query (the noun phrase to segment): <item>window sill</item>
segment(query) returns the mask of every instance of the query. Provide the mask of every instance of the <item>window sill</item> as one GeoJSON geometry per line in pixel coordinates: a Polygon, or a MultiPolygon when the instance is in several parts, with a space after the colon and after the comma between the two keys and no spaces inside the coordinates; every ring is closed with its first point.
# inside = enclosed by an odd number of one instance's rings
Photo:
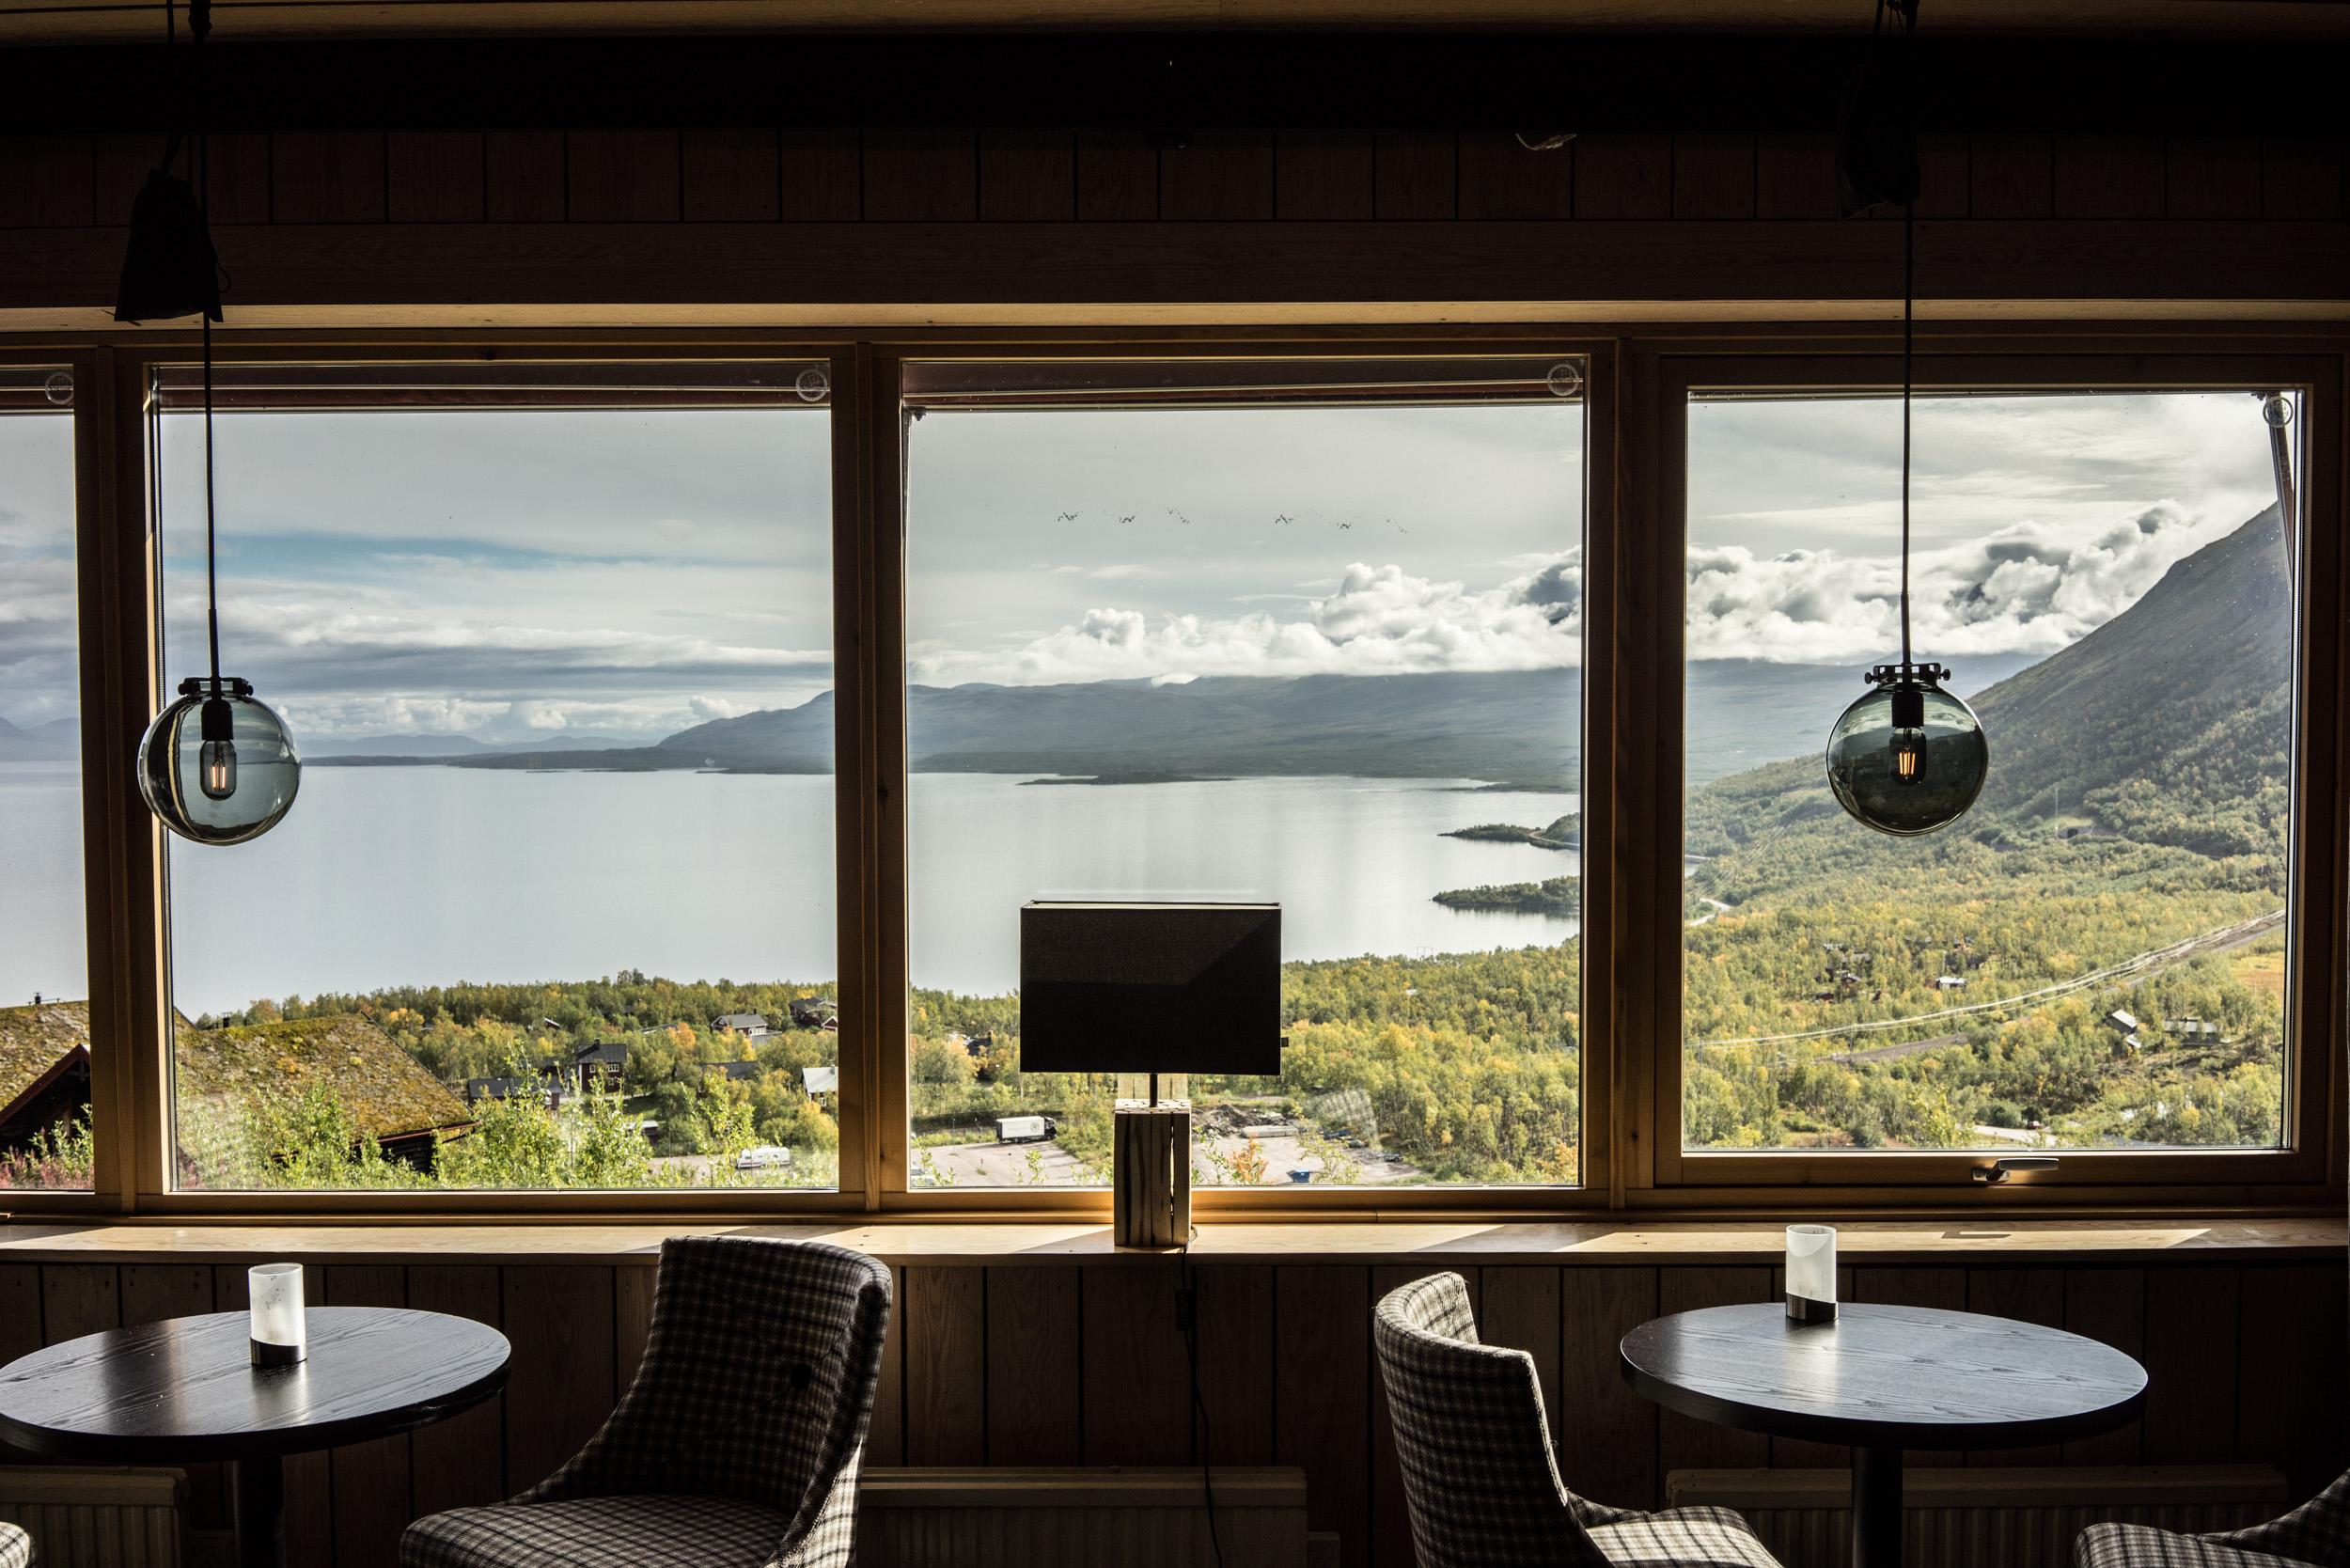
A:
{"type": "MultiPolygon", "coordinates": [[[[563,1223],[451,1223],[446,1219],[415,1223],[183,1224],[143,1222],[0,1225],[0,1263],[216,1262],[289,1257],[343,1263],[410,1263],[459,1260],[478,1263],[651,1262],[666,1235],[727,1233],[836,1243],[901,1265],[1056,1264],[1144,1261],[1159,1255],[1114,1248],[1107,1227],[1082,1223],[900,1221],[858,1224],[563,1223]]],[[[1783,1252],[1782,1225],[1731,1221],[1670,1225],[1601,1222],[1528,1223],[1399,1220],[1203,1224],[1191,1254],[1202,1265],[1244,1263],[1712,1265],[1767,1262],[1783,1252]]],[[[1873,1221],[1840,1226],[1840,1251],[1853,1263],[1970,1265],[2081,1260],[2118,1263],[2157,1261],[2338,1262],[2350,1245],[2350,1227],[2335,1216],[2300,1218],[1961,1221],[1873,1221]]]]}

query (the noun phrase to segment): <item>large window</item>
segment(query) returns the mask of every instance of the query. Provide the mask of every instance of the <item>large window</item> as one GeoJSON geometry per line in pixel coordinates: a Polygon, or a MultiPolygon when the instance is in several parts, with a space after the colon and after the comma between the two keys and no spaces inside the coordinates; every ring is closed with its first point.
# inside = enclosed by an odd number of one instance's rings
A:
{"type": "MultiPolygon", "coordinates": [[[[545,367],[486,374],[413,368],[224,373],[216,433],[222,658],[289,720],[306,762],[297,804],[267,837],[227,849],[169,845],[168,904],[178,1180],[185,1188],[835,1185],[838,1110],[829,422],[821,367],[545,367]]],[[[203,423],[188,374],[174,370],[158,386],[165,677],[199,671],[204,657],[203,423]]]]}
{"type": "Polygon", "coordinates": [[[2284,1138],[2295,695],[2295,463],[2301,398],[2236,391],[1942,395],[1917,403],[1912,612],[1917,655],[1946,664],[1987,729],[1992,768],[1982,799],[1952,827],[1919,839],[1880,837],[1835,808],[1822,773],[1821,742],[1869,666],[1899,656],[1899,401],[1888,398],[1704,393],[1688,409],[1683,1129],[1688,1149],[1827,1152],[2276,1149],[2284,1138]]]}
{"type": "Polygon", "coordinates": [[[1579,823],[1585,429],[1581,362],[1553,357],[1469,361],[916,363],[906,368],[911,1182],[917,1187],[1105,1184],[1112,1100],[1142,1085],[1021,1070],[1017,912],[1031,898],[1267,901],[1283,906],[1285,1067],[1277,1078],[1180,1080],[1163,1087],[1194,1101],[1196,1182],[1246,1187],[1576,1182],[1580,1141],[1579,823]]]}
{"type": "Polygon", "coordinates": [[[0,367],[0,899],[7,912],[0,927],[0,1189],[86,1189],[92,1185],[89,984],[86,947],[74,482],[74,375],[65,368],[0,367]]]}

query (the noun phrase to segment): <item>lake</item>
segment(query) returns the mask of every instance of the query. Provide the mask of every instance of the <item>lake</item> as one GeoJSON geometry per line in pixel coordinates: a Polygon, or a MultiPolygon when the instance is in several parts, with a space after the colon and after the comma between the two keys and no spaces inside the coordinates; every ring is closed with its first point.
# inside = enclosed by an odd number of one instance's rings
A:
{"type": "MultiPolygon", "coordinates": [[[[290,817],[264,839],[227,849],[171,844],[175,1002],[189,1014],[242,1008],[253,999],[403,984],[588,979],[630,968],[680,980],[823,980],[835,975],[832,780],[802,776],[310,767],[290,817]]],[[[1019,904],[1037,897],[1219,898],[1281,902],[1287,958],[1414,955],[1560,943],[1575,922],[1523,914],[1450,911],[1429,901],[1438,890],[1577,872],[1575,853],[1441,838],[1445,830],[1496,821],[1538,826],[1579,807],[1574,794],[1465,792],[1465,779],[1265,778],[1120,786],[1037,786],[1002,775],[919,774],[911,780],[911,964],[916,984],[989,995],[1016,985],[1019,904]]],[[[0,945],[0,1005],[84,993],[77,786],[70,766],[0,764],[0,875],[6,882],[7,932],[0,945]]]]}

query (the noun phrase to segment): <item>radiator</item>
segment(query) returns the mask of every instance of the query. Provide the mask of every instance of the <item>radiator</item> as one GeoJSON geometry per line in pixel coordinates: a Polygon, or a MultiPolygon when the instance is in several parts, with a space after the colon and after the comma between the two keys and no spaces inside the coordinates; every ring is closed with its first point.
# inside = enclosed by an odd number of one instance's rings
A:
{"type": "MultiPolygon", "coordinates": [[[[1915,1568],[2069,1568],[2074,1539],[2090,1524],[2110,1521],[2145,1524],[2183,1532],[2226,1529],[2275,1518],[2288,1507],[2284,1477],[2266,1466],[2063,1467],[1964,1467],[1911,1465],[1904,1472],[1904,1564],[1915,1568]]],[[[1839,1568],[1850,1562],[1849,1472],[1840,1469],[1677,1470],[1668,1475],[1667,1493],[1670,1505],[1716,1504],[1739,1511],[1786,1568],[1839,1568]]]]}
{"type": "Polygon", "coordinates": [[[177,1568],[180,1561],[180,1504],[184,1484],[183,1472],[165,1469],[24,1466],[0,1467],[0,1518],[22,1526],[33,1538],[36,1563],[41,1568],[177,1568]]]}
{"type": "MultiPolygon", "coordinates": [[[[1214,1568],[1216,1560],[1198,1468],[1052,1467],[866,1467],[861,1478],[855,1558],[857,1568],[1214,1568]]],[[[1212,1471],[1215,1525],[1227,1568],[1309,1568],[1304,1474],[1296,1468],[1218,1467],[1212,1471]]]]}

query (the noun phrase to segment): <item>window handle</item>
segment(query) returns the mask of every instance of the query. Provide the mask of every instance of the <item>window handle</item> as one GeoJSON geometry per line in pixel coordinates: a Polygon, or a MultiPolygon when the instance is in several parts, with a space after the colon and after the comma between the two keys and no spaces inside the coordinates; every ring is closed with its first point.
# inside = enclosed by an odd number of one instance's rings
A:
{"type": "Polygon", "coordinates": [[[2014,1172],[2051,1170],[2057,1168],[2059,1162],[2053,1155],[2002,1157],[1972,1168],[1970,1173],[1972,1181],[1979,1184],[1995,1184],[2007,1182],[2014,1172]]]}

